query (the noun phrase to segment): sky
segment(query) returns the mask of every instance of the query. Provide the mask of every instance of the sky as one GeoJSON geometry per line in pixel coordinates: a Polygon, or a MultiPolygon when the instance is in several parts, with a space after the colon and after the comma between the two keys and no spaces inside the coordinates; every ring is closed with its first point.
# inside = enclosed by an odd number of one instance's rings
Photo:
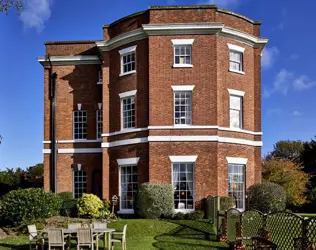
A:
{"type": "Polygon", "coordinates": [[[315,44],[316,32],[314,32],[316,1],[312,0],[305,0],[303,5],[295,0],[151,0],[102,0],[25,0],[25,11],[18,17],[13,10],[7,15],[0,13],[0,129],[0,135],[4,138],[0,147],[0,169],[21,167],[25,168],[43,162],[43,69],[36,58],[45,54],[44,41],[65,40],[83,40],[102,39],[102,24],[108,24],[129,14],[145,9],[149,6],[160,5],[175,5],[216,4],[220,7],[245,15],[253,19],[262,21],[261,36],[270,39],[264,51],[262,59],[262,107],[263,155],[273,149],[273,144],[280,140],[311,140],[316,134],[316,69],[316,48],[315,44]]]}

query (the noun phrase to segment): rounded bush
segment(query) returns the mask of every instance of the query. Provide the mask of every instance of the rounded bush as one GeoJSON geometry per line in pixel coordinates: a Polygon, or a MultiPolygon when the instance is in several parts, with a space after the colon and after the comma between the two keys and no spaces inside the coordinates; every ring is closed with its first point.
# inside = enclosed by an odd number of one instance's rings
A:
{"type": "Polygon", "coordinates": [[[220,211],[226,211],[232,208],[236,207],[235,201],[234,197],[230,196],[222,196],[224,197],[220,197],[220,211]]]}
{"type": "Polygon", "coordinates": [[[71,192],[62,192],[57,194],[61,201],[61,207],[60,214],[63,216],[70,216],[75,217],[77,214],[77,199],[73,198],[73,193],[71,192]]]}
{"type": "Polygon", "coordinates": [[[77,205],[80,217],[81,216],[91,218],[100,218],[102,214],[102,210],[104,209],[104,205],[103,201],[101,201],[99,197],[93,194],[83,194],[83,195],[78,201],[77,205]]]}
{"type": "Polygon", "coordinates": [[[21,225],[25,225],[37,222],[39,220],[58,215],[61,207],[61,202],[59,198],[56,194],[49,192],[46,193],[42,188],[29,188],[27,189],[13,190],[3,196],[2,201],[2,209],[3,217],[11,223],[16,226],[21,225]]]}
{"type": "Polygon", "coordinates": [[[286,193],[283,187],[277,184],[273,183],[265,183],[261,184],[256,184],[248,188],[248,199],[249,209],[255,209],[260,211],[264,213],[271,213],[279,211],[284,211],[286,207],[286,193]]]}
{"type": "Polygon", "coordinates": [[[171,184],[159,184],[143,183],[140,187],[138,198],[140,214],[141,217],[152,219],[156,219],[162,217],[162,216],[166,217],[171,216],[174,212],[174,207],[173,188],[171,184]]]}

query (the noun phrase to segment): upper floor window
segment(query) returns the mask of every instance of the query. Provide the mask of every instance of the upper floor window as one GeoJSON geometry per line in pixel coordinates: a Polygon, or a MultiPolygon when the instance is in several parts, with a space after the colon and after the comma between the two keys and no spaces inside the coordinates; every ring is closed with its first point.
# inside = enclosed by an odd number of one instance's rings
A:
{"type": "Polygon", "coordinates": [[[136,90],[132,91],[126,92],[119,94],[119,95],[121,99],[121,105],[122,125],[122,129],[134,128],[135,126],[135,100],[136,90]]]}
{"type": "Polygon", "coordinates": [[[174,63],[173,67],[192,67],[192,45],[194,41],[194,39],[173,39],[172,41],[174,48],[174,63]]]}
{"type": "Polygon", "coordinates": [[[192,91],[194,87],[194,85],[184,86],[186,85],[182,85],[177,86],[172,86],[172,87],[174,91],[174,124],[177,125],[192,125],[192,91]]]}
{"type": "Polygon", "coordinates": [[[102,111],[100,108],[98,111],[97,109],[96,115],[97,131],[97,139],[101,139],[102,137],[101,138],[102,132],[102,111]]]}
{"type": "Polygon", "coordinates": [[[83,110],[77,110],[73,112],[73,135],[74,139],[86,139],[87,137],[87,111],[83,110]]]}
{"type": "Polygon", "coordinates": [[[233,128],[242,128],[243,112],[243,97],[245,93],[246,92],[230,89],[228,89],[230,96],[230,127],[233,128]]]}
{"type": "Polygon", "coordinates": [[[124,49],[119,51],[121,58],[121,72],[120,76],[121,76],[134,73],[136,72],[135,60],[136,50],[136,46],[131,46],[133,47],[126,48],[124,49]]]}
{"type": "Polygon", "coordinates": [[[243,67],[243,56],[245,48],[240,47],[235,45],[229,44],[228,43],[229,51],[229,71],[244,74],[243,67]]]}

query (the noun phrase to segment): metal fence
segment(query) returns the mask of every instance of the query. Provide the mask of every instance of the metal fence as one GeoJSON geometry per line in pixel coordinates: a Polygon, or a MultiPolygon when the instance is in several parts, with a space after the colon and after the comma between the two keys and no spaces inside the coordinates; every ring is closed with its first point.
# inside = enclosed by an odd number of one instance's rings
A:
{"type": "MultiPolygon", "coordinates": [[[[287,212],[279,212],[268,214],[264,214],[258,211],[253,210],[241,212],[236,209],[229,209],[225,214],[225,216],[221,226],[222,239],[225,239],[230,242],[235,242],[240,248],[237,249],[253,249],[253,239],[262,238],[260,239],[268,240],[276,245],[279,250],[311,250],[316,249],[316,217],[305,219],[293,213],[287,212]]],[[[276,248],[267,248],[271,250],[276,248]]]]}

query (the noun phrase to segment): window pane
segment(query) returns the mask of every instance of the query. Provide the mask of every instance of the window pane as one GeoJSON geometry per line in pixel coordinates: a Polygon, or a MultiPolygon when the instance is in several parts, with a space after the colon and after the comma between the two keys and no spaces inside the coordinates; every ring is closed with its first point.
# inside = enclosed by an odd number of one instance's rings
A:
{"type": "Polygon", "coordinates": [[[230,108],[232,109],[241,110],[241,97],[237,96],[235,96],[231,95],[230,98],[230,108]]]}
{"type": "Polygon", "coordinates": [[[236,128],[240,128],[240,112],[236,110],[230,110],[230,126],[236,128]]]}
{"type": "Polygon", "coordinates": [[[174,94],[174,108],[175,124],[186,124],[190,125],[191,123],[191,113],[192,107],[191,92],[189,91],[183,91],[185,92],[180,91],[176,91],[174,94]],[[177,119],[180,118],[182,119],[177,119]]]}
{"type": "Polygon", "coordinates": [[[191,64],[191,45],[175,45],[174,55],[175,59],[175,64],[191,64]]]}
{"type": "Polygon", "coordinates": [[[73,174],[74,178],[73,179],[73,189],[74,197],[79,198],[83,195],[82,194],[87,192],[87,174],[85,170],[80,170],[82,171],[75,170],[73,174]]]}
{"type": "Polygon", "coordinates": [[[228,181],[229,179],[228,187],[229,195],[234,197],[235,199],[237,208],[242,209],[244,209],[245,190],[244,175],[245,166],[241,165],[229,164],[228,167],[228,181]]]}
{"type": "Polygon", "coordinates": [[[73,112],[74,119],[73,120],[73,125],[74,131],[73,129],[74,134],[74,136],[73,134],[74,139],[86,139],[87,135],[86,131],[87,123],[87,111],[78,110],[73,112]]]}
{"type": "Polygon", "coordinates": [[[134,209],[135,207],[135,198],[137,190],[137,166],[122,166],[120,167],[121,181],[121,208],[124,209],[134,209]]]}

